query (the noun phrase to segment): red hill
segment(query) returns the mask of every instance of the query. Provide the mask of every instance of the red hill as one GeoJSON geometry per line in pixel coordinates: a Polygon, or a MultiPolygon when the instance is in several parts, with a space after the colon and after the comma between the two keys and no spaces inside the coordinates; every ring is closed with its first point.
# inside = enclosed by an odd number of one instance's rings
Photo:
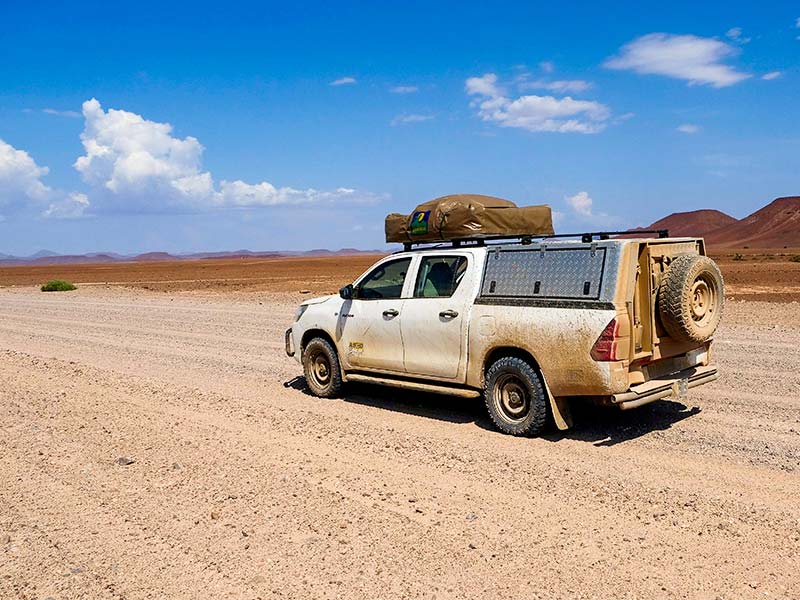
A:
{"type": "Polygon", "coordinates": [[[674,213],[652,224],[648,229],[668,229],[671,236],[682,237],[702,237],[715,230],[736,223],[736,219],[718,210],[708,209],[702,209],[688,212],[674,213]]]}
{"type": "Polygon", "coordinates": [[[757,248],[765,248],[800,247],[800,196],[779,198],[745,218],[712,231],[705,235],[706,240],[711,246],[740,248],[746,246],[757,248]]]}

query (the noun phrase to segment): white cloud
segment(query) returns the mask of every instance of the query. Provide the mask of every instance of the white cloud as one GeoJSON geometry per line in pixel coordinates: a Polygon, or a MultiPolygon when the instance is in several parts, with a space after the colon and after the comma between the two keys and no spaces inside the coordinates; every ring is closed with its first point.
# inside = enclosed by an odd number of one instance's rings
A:
{"type": "Polygon", "coordinates": [[[50,203],[48,207],[42,214],[46,218],[70,219],[82,217],[91,204],[88,198],[85,194],[73,192],[60,199],[50,203]]]}
{"type": "Polygon", "coordinates": [[[417,86],[395,86],[390,89],[391,93],[400,94],[406,94],[415,93],[419,90],[417,86]]]}
{"type": "Polygon", "coordinates": [[[692,84],[705,84],[719,88],[733,85],[746,79],[751,76],[721,62],[738,52],[735,48],[718,40],[690,35],[677,35],[662,33],[652,33],[636,39],[622,47],[618,55],[605,61],[604,66],[611,69],[630,70],[642,74],[655,74],[685,80],[692,84]]]}
{"type": "Polygon", "coordinates": [[[435,118],[433,115],[411,114],[402,114],[404,115],[399,115],[392,119],[389,125],[396,126],[402,124],[415,123],[429,121],[435,118]]]}
{"type": "Polygon", "coordinates": [[[779,71],[772,71],[762,75],[761,79],[764,80],[771,81],[769,80],[774,80],[780,77],[781,77],[782,73],[779,71]]]}
{"type": "Polygon", "coordinates": [[[502,95],[501,90],[496,86],[498,78],[496,74],[492,73],[487,73],[480,77],[471,77],[466,80],[465,84],[465,88],[468,95],[479,95],[491,97],[496,97],[502,95]]]}
{"type": "Polygon", "coordinates": [[[726,33],[726,37],[737,43],[741,44],[745,44],[751,42],[751,38],[742,36],[742,29],[739,27],[734,27],[729,29],[726,33]]]}
{"type": "Polygon", "coordinates": [[[39,166],[27,152],[15,148],[0,139],[0,217],[5,213],[41,212],[43,217],[63,217],[68,211],[70,216],[80,216],[89,205],[88,198],[81,194],[66,194],[47,185],[40,180],[50,172],[47,167],[39,166]],[[49,202],[49,207],[42,210],[49,202]]]}
{"type": "Polygon", "coordinates": [[[231,182],[221,181],[219,197],[222,204],[227,206],[242,207],[259,207],[280,205],[333,204],[345,201],[364,204],[373,203],[379,198],[375,195],[365,194],[350,188],[341,188],[331,191],[322,191],[311,188],[302,190],[289,187],[277,188],[265,181],[258,184],[249,184],[239,180],[231,182]]]}
{"type": "Polygon", "coordinates": [[[111,109],[104,111],[99,102],[93,98],[83,104],[85,127],[81,137],[86,154],[77,159],[74,166],[91,187],[95,208],[113,211],[149,212],[199,210],[222,207],[247,207],[317,203],[341,201],[353,202],[376,201],[377,196],[346,188],[324,191],[313,189],[278,188],[267,182],[252,184],[241,181],[223,181],[217,186],[211,173],[202,169],[202,155],[204,148],[196,138],[189,136],[183,139],[174,137],[172,125],[147,120],[132,112],[111,109]]]}
{"type": "Polygon", "coordinates": [[[79,118],[82,116],[80,112],[69,110],[59,110],[51,108],[43,108],[42,112],[49,115],[59,116],[71,118],[79,118]]]}
{"type": "Polygon", "coordinates": [[[108,203],[115,202],[119,199],[136,199],[138,204],[149,204],[152,209],[180,206],[194,203],[207,204],[213,195],[213,186],[210,174],[200,170],[203,147],[195,137],[179,139],[172,136],[172,125],[149,121],[132,112],[111,109],[104,111],[96,98],[83,103],[85,127],[80,137],[86,154],[78,158],[74,165],[85,181],[96,188],[108,203]]]}
{"type": "Polygon", "coordinates": [[[497,85],[497,74],[489,73],[479,77],[473,77],[466,80],[466,91],[470,95],[479,97],[471,104],[477,108],[480,119],[506,127],[521,128],[532,132],[589,133],[596,133],[603,130],[610,115],[608,107],[597,102],[582,100],[576,100],[568,96],[561,98],[550,96],[524,95],[515,99],[507,98],[497,85]]]}
{"type": "Polygon", "coordinates": [[[565,202],[569,207],[574,216],[580,221],[586,223],[597,226],[606,226],[613,225],[620,220],[616,217],[610,216],[605,213],[594,211],[593,200],[586,191],[581,191],[573,196],[565,198],[565,202]]]}
{"type": "Polygon", "coordinates": [[[48,168],[37,165],[33,158],[25,151],[17,149],[0,139],[0,211],[11,210],[15,211],[30,205],[46,201],[54,191],[40,179],[48,174],[48,168]]]}
{"type": "Polygon", "coordinates": [[[557,93],[579,93],[587,90],[591,88],[592,84],[584,80],[557,80],[553,81],[537,80],[530,82],[525,82],[520,85],[525,89],[543,89],[557,93]]]}
{"type": "Polygon", "coordinates": [[[539,63],[539,67],[543,72],[547,73],[551,73],[554,72],[555,68],[554,62],[550,61],[542,61],[539,63]]]}
{"type": "Polygon", "coordinates": [[[574,212],[580,215],[590,217],[593,215],[592,210],[593,201],[587,192],[582,191],[575,195],[565,199],[566,202],[574,212]]]}
{"type": "Polygon", "coordinates": [[[334,80],[329,83],[330,86],[336,86],[356,84],[358,82],[354,77],[348,76],[334,80]]]}
{"type": "Polygon", "coordinates": [[[701,128],[697,125],[693,124],[681,124],[675,129],[681,133],[690,134],[694,134],[700,131],[701,128]]]}

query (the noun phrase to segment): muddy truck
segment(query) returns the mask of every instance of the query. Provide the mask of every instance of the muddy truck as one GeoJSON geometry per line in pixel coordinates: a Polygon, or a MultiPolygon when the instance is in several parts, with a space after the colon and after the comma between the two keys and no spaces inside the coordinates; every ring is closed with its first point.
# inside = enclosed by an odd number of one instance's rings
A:
{"type": "Polygon", "coordinates": [[[711,362],[712,337],[720,321],[724,300],[723,278],[715,263],[707,255],[701,238],[670,238],[664,230],[649,238],[646,231],[634,237],[615,237],[608,233],[586,233],[564,239],[553,234],[547,206],[527,214],[505,212],[498,227],[496,217],[473,210],[443,221],[436,211],[421,204],[399,229],[387,219],[387,240],[405,243],[404,249],[381,260],[336,295],[308,300],[300,306],[285,336],[286,353],[301,362],[310,392],[320,397],[336,397],[347,382],[361,382],[484,399],[490,417],[500,431],[514,435],[537,435],[551,419],[560,430],[571,426],[569,400],[585,399],[626,411],[668,396],[684,397],[689,389],[717,379],[717,369],[711,362]],[[468,223],[464,233],[458,223],[468,223]]]}

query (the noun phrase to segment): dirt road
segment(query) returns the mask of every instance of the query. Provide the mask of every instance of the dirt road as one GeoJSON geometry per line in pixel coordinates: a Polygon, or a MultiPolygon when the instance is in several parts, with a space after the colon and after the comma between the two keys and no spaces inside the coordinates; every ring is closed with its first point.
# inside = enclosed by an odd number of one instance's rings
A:
{"type": "Polygon", "coordinates": [[[42,294],[32,288],[0,289],[0,598],[192,598],[799,598],[800,586],[800,304],[730,302],[715,350],[723,375],[719,382],[691,391],[687,406],[668,400],[625,414],[580,408],[573,431],[537,439],[516,439],[493,432],[479,402],[359,387],[350,390],[345,400],[322,401],[284,384],[301,372],[282,352],[282,334],[297,300],[285,294],[243,294],[236,298],[86,287],[70,294],[42,294]]]}

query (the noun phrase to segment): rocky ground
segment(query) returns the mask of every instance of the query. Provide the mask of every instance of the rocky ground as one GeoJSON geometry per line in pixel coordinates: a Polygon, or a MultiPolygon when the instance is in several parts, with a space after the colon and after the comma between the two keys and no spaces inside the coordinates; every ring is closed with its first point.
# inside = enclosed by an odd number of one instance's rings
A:
{"type": "Polygon", "coordinates": [[[0,290],[0,598],[127,598],[799,598],[800,589],[800,303],[730,302],[714,350],[722,373],[720,381],[691,391],[686,402],[663,401],[626,413],[577,406],[574,429],[536,439],[517,439],[494,432],[480,402],[367,387],[350,388],[342,401],[309,397],[296,379],[301,368],[283,354],[282,333],[300,296],[272,291],[223,296],[84,286],[74,293],[43,294],[28,286],[0,290]]]}

